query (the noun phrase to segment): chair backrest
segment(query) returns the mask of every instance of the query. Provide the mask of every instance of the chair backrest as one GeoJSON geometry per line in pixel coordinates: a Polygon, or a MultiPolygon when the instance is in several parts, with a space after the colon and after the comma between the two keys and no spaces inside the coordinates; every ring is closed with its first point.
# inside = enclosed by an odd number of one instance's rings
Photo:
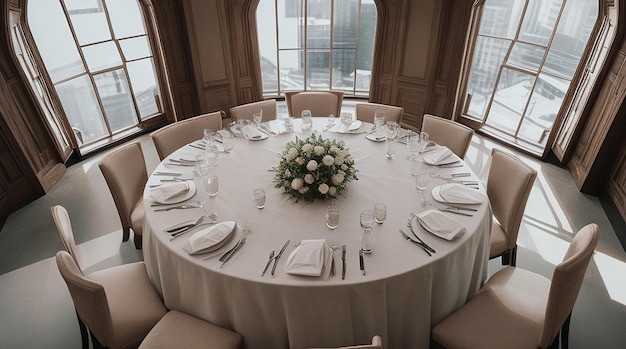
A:
{"type": "Polygon", "coordinates": [[[429,134],[429,139],[441,145],[445,145],[447,147],[454,153],[462,159],[465,157],[474,132],[471,128],[454,121],[428,114],[424,114],[421,131],[425,132],[429,134]]]}
{"type": "Polygon", "coordinates": [[[125,145],[109,154],[99,162],[99,167],[105,179],[114,200],[123,228],[132,228],[131,213],[136,204],[142,199],[144,187],[147,182],[148,178],[143,152],[139,142],[134,142],[125,145]]]}
{"type": "Polygon", "coordinates": [[[242,119],[252,119],[252,114],[257,112],[262,109],[263,112],[262,117],[262,121],[267,121],[276,119],[277,115],[277,107],[276,100],[271,99],[261,101],[249,103],[233,107],[229,109],[229,113],[231,118],[235,121],[242,119]]]}
{"type": "Polygon", "coordinates": [[[543,348],[547,348],[554,339],[570,314],[573,308],[586,272],[587,267],[595,249],[599,239],[599,228],[596,224],[592,223],[585,226],[577,232],[572,240],[562,262],[555,267],[552,278],[546,309],[546,313],[542,332],[539,343],[539,347],[543,348]]]}
{"type": "Polygon", "coordinates": [[[77,265],[82,271],[81,262],[83,259],[81,252],[77,249],[73,232],[71,221],[67,211],[62,205],[51,206],[51,213],[59,235],[66,250],[72,257],[77,265]]]}
{"type": "MultiPolygon", "coordinates": [[[[371,344],[359,345],[345,346],[333,348],[325,348],[328,349],[382,349],[382,339],[380,336],[376,335],[372,338],[372,342],[371,344]]],[[[317,349],[315,348],[308,348],[311,349],[317,349]]],[[[319,349],[325,349],[323,348],[316,348],[319,349]]]]}
{"type": "Polygon", "coordinates": [[[356,119],[366,122],[373,123],[374,121],[374,115],[376,111],[380,110],[384,112],[385,116],[385,122],[390,121],[395,121],[400,125],[403,115],[404,108],[400,107],[374,103],[355,103],[355,109],[356,119]]]}
{"type": "Polygon", "coordinates": [[[491,163],[488,175],[486,192],[491,204],[493,214],[500,224],[507,236],[506,248],[510,250],[516,245],[519,229],[528,198],[537,174],[538,173],[518,158],[510,154],[504,152],[497,149],[493,149],[491,163]]]}
{"type": "Polygon", "coordinates": [[[288,110],[289,116],[299,118],[303,110],[311,110],[312,116],[327,116],[333,113],[336,117],[340,116],[343,99],[343,92],[339,91],[309,91],[295,92],[285,92],[285,97],[288,110]]]}
{"type": "MultiPolygon", "coordinates": [[[[65,281],[73,301],[76,311],[81,319],[100,341],[106,341],[111,335],[113,328],[111,315],[105,290],[102,285],[85,277],[71,255],[65,251],[59,251],[56,255],[56,262],[61,275],[65,281]]],[[[109,343],[100,343],[104,345],[109,345],[109,343]]]]}
{"type": "Polygon", "coordinates": [[[218,111],[216,112],[204,114],[176,122],[151,133],[151,138],[153,142],[160,160],[162,160],[176,150],[183,146],[196,140],[202,139],[204,135],[204,129],[218,130],[222,128],[222,112],[218,111]]]}

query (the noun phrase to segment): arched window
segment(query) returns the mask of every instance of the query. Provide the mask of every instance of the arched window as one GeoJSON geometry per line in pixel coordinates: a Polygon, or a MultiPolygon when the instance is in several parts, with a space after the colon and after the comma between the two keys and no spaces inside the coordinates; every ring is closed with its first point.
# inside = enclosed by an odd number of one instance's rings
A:
{"type": "Polygon", "coordinates": [[[161,95],[156,76],[152,51],[140,5],[137,0],[29,0],[27,21],[38,49],[65,113],[81,148],[110,139],[114,136],[135,127],[141,122],[161,113],[161,95]]]}
{"type": "Polygon", "coordinates": [[[257,20],[263,91],[264,97],[274,97],[282,95],[284,91],[297,90],[341,90],[347,95],[367,97],[369,92],[373,53],[376,19],[376,7],[373,0],[260,0],[257,10],[257,20]]]}
{"type": "Polygon", "coordinates": [[[547,0],[543,1],[521,0],[485,0],[481,6],[480,21],[473,39],[474,44],[470,59],[471,64],[466,76],[465,99],[462,115],[480,124],[484,131],[523,149],[539,155],[544,154],[550,134],[564,103],[569,90],[577,87],[578,80],[574,80],[599,18],[599,2],[595,0],[547,0]]]}

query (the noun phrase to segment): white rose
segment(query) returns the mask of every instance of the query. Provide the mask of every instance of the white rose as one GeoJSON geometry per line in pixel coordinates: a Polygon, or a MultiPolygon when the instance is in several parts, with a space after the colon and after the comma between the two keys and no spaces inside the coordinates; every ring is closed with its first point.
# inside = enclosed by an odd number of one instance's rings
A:
{"type": "Polygon", "coordinates": [[[338,153],[339,152],[339,148],[333,145],[334,146],[332,146],[329,148],[330,152],[334,153],[338,153]]]}
{"type": "Polygon", "coordinates": [[[330,155],[325,155],[322,160],[323,164],[326,166],[330,166],[334,163],[335,159],[330,155]]]}
{"type": "Polygon", "coordinates": [[[312,174],[306,174],[304,178],[304,181],[308,184],[312,184],[314,182],[314,178],[312,174]]]}
{"type": "Polygon", "coordinates": [[[342,165],[344,163],[344,159],[343,156],[339,155],[335,157],[335,164],[338,165],[342,165]]]}
{"type": "Polygon", "coordinates": [[[348,166],[346,164],[342,164],[341,166],[341,170],[345,171],[348,170],[348,166]]]}
{"type": "Polygon", "coordinates": [[[296,163],[299,165],[303,165],[305,161],[303,157],[299,157],[295,159],[296,163]]]}
{"type": "Polygon", "coordinates": [[[302,188],[303,184],[303,179],[301,178],[294,178],[291,183],[291,188],[295,190],[298,190],[302,188]]]}
{"type": "Polygon", "coordinates": [[[329,195],[334,196],[336,195],[337,191],[336,186],[335,188],[334,186],[329,188],[328,193],[329,195]]]}
{"type": "Polygon", "coordinates": [[[325,148],[322,146],[315,146],[314,149],[315,154],[317,155],[321,155],[325,152],[325,148]]]}
{"type": "Polygon", "coordinates": [[[328,185],[324,183],[323,183],[319,185],[318,190],[322,195],[325,195],[329,190],[330,189],[328,185]]]}
{"type": "Polygon", "coordinates": [[[317,161],[313,160],[311,160],[307,163],[306,168],[310,171],[315,171],[317,169],[318,165],[317,161]]]}
{"type": "Polygon", "coordinates": [[[307,143],[302,146],[302,151],[304,152],[308,152],[314,147],[311,144],[307,143]]]}
{"type": "Polygon", "coordinates": [[[284,174],[286,178],[291,177],[291,173],[289,169],[285,169],[284,174]]]}
{"type": "Polygon", "coordinates": [[[332,180],[333,184],[338,185],[342,183],[343,183],[344,179],[344,175],[340,173],[338,173],[332,176],[332,180]]]}

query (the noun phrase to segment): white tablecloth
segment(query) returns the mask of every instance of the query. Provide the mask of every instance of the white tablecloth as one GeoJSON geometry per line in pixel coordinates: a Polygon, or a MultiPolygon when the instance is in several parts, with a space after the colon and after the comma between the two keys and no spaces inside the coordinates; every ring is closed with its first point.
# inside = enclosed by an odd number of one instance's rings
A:
{"type": "MultiPolygon", "coordinates": [[[[359,180],[351,182],[345,194],[334,202],[340,209],[340,225],[334,232],[325,226],[324,213],[329,202],[297,203],[272,185],[273,167],[277,165],[285,143],[296,136],[303,137],[296,118],[293,132],[255,141],[236,138],[233,152],[220,154],[218,166],[215,170],[219,178],[219,195],[208,199],[200,186],[197,194],[189,202],[206,198],[208,209],[217,213],[220,220],[250,220],[252,231],[242,249],[221,269],[217,254],[191,256],[181,248],[192,233],[172,241],[163,229],[176,223],[197,218],[202,212],[198,209],[154,212],[147,187],[145,192],[146,220],[143,235],[143,252],[150,279],[162,295],[167,307],[191,314],[242,334],[247,348],[284,348],[329,347],[370,342],[373,335],[382,335],[386,348],[427,348],[432,326],[466,302],[479,288],[487,274],[491,217],[489,202],[481,203],[473,217],[449,214],[467,227],[467,233],[451,242],[423,233],[421,238],[438,252],[431,257],[404,239],[397,229],[407,230],[406,223],[410,213],[422,211],[409,167],[407,146],[398,143],[398,154],[392,159],[387,159],[384,152],[385,143],[369,141],[364,134],[339,134],[320,131],[323,137],[343,139],[356,161],[359,180]],[[341,259],[337,258],[337,275],[326,280],[316,277],[297,276],[284,273],[285,264],[296,243],[305,239],[325,239],[330,244],[347,245],[347,269],[345,281],[341,279],[341,259]],[[387,220],[374,228],[375,252],[365,256],[366,276],[359,269],[359,212],[373,207],[375,202],[385,202],[388,208],[387,220]],[[279,250],[288,238],[291,242],[278,264],[275,276],[261,274],[271,250],[279,250]],[[267,196],[266,208],[257,211],[252,202],[252,190],[259,187],[264,188],[267,196]]],[[[155,171],[178,171],[189,177],[193,167],[169,166],[165,160],[155,171]]],[[[472,171],[465,164],[463,168],[442,169],[441,174],[472,171]]],[[[187,145],[170,156],[200,152],[187,145]]],[[[321,130],[326,119],[314,117],[314,128],[321,130]]],[[[433,178],[430,187],[445,183],[442,178],[433,178]]],[[[148,184],[158,183],[159,176],[152,175],[148,184]]],[[[235,238],[220,253],[235,243],[235,238]]]]}

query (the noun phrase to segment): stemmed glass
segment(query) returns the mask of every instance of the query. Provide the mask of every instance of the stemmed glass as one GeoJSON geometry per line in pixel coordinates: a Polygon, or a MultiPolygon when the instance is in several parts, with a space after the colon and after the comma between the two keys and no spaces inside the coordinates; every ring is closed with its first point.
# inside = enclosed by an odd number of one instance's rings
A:
{"type": "Polygon", "coordinates": [[[406,158],[406,159],[411,160],[415,159],[417,155],[417,154],[420,150],[420,141],[421,137],[420,133],[412,132],[414,131],[409,131],[407,135],[407,146],[409,153],[409,154],[406,158]]]}
{"type": "Polygon", "coordinates": [[[372,131],[376,131],[380,129],[384,124],[385,119],[385,115],[383,111],[379,110],[376,110],[374,116],[374,127],[372,131]]]}
{"type": "Polygon", "coordinates": [[[415,187],[417,191],[421,194],[421,197],[420,202],[422,207],[426,207],[430,205],[430,201],[426,198],[424,191],[427,189],[431,178],[429,173],[427,172],[420,172],[416,174],[415,179],[415,187]]]}
{"type": "Polygon", "coordinates": [[[373,210],[368,209],[361,212],[360,217],[360,224],[362,231],[359,241],[360,241],[360,249],[365,253],[372,253],[374,246],[374,239],[372,233],[373,228],[375,224],[375,214],[373,210]]]}
{"type": "Polygon", "coordinates": [[[260,126],[262,119],[263,110],[261,108],[258,112],[254,113],[253,114],[252,119],[258,129],[260,126]]]}
{"type": "Polygon", "coordinates": [[[397,122],[393,121],[389,121],[386,124],[387,133],[386,131],[385,153],[388,158],[393,158],[396,152],[396,141],[397,135],[399,131],[399,126],[397,122]]]}
{"type": "Polygon", "coordinates": [[[311,111],[309,110],[303,110],[301,114],[301,126],[302,132],[307,132],[311,130],[312,128],[312,120],[311,111]]]}

